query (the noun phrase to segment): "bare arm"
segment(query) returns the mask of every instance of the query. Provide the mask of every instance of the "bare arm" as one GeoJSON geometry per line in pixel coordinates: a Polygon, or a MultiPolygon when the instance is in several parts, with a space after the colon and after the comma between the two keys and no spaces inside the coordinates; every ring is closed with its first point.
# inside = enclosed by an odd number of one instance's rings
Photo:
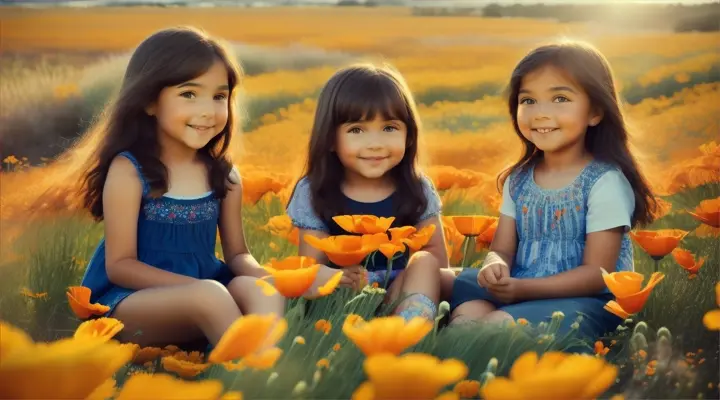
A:
{"type": "Polygon", "coordinates": [[[229,267],[235,275],[263,277],[268,274],[260,265],[257,261],[249,252],[244,235],[244,231],[242,219],[242,184],[237,170],[233,169],[230,175],[228,184],[229,188],[226,198],[222,200],[220,220],[219,225],[222,249],[224,257],[229,267]]]}
{"type": "Polygon", "coordinates": [[[606,286],[602,277],[600,267],[609,272],[615,272],[623,235],[623,226],[613,229],[591,233],[587,235],[583,264],[571,270],[548,277],[521,280],[523,287],[523,297],[529,300],[556,297],[570,297],[594,295],[603,290],[606,286]]]}
{"type": "Polygon", "coordinates": [[[142,193],[142,185],[133,164],[123,156],[114,159],[109,169],[103,192],[104,223],[106,254],[106,270],[110,281],[117,285],[127,288],[138,290],[153,287],[185,284],[195,282],[194,278],[156,268],[137,260],[137,229],[142,193]]]}
{"type": "Polygon", "coordinates": [[[510,268],[512,267],[517,247],[517,236],[515,219],[500,213],[497,229],[485,260],[484,259],[483,266],[499,262],[503,262],[510,268]]]}

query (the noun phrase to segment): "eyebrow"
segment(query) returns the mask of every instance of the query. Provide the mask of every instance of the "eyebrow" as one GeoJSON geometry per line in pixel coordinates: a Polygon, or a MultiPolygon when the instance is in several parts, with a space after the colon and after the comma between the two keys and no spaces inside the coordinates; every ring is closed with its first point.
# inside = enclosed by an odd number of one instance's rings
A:
{"type": "MultiPolygon", "coordinates": [[[[200,88],[204,86],[203,85],[193,82],[186,82],[177,86],[177,88],[192,87],[196,87],[200,88]]],[[[229,85],[224,85],[217,86],[219,90],[229,90],[229,85]]]]}
{"type": "MultiPolygon", "coordinates": [[[[570,87],[566,86],[556,86],[550,88],[550,91],[556,92],[561,91],[567,91],[573,93],[578,93],[570,87]]],[[[521,94],[527,94],[532,93],[528,90],[524,89],[520,89],[518,93],[521,94]]]]}

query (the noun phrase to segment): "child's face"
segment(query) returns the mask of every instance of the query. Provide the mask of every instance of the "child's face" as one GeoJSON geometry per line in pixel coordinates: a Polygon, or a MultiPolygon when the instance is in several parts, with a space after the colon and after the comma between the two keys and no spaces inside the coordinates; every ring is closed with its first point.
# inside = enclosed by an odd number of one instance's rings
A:
{"type": "Polygon", "coordinates": [[[343,124],[336,129],[337,138],[335,150],[347,173],[367,179],[377,179],[382,177],[390,170],[401,162],[404,156],[406,147],[407,127],[405,123],[399,120],[385,120],[377,114],[376,119],[343,124]]]}
{"type": "Polygon", "coordinates": [[[584,90],[558,68],[551,66],[546,66],[530,73],[523,78],[518,96],[517,122],[523,136],[546,154],[560,152],[572,148],[582,149],[584,145],[584,137],[588,126],[595,125],[600,122],[601,116],[593,111],[588,97],[584,90]]]}
{"type": "Polygon", "coordinates": [[[206,73],[191,80],[178,85],[164,88],[159,95],[157,102],[148,107],[148,113],[157,117],[160,140],[170,139],[172,141],[196,150],[203,148],[210,140],[221,132],[227,124],[229,99],[228,74],[226,68],[218,59],[206,73]]]}

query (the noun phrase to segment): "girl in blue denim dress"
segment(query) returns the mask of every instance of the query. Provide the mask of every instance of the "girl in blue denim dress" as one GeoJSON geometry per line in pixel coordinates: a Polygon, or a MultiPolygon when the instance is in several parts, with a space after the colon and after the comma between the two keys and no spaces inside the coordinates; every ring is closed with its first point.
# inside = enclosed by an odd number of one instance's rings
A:
{"type": "Polygon", "coordinates": [[[284,299],[279,296],[266,297],[254,282],[266,273],[249,253],[245,242],[241,217],[242,191],[239,175],[227,155],[234,128],[233,106],[241,73],[234,59],[219,42],[201,32],[187,28],[160,30],[142,42],[130,59],[118,97],[106,114],[106,120],[91,133],[90,141],[98,145],[82,180],[85,205],[96,220],[103,220],[105,235],[88,264],[81,285],[91,289],[91,302],[109,306],[106,315],[120,320],[125,326],[116,338],[143,346],[180,345],[206,340],[213,346],[233,322],[244,313],[274,313],[280,316],[284,311],[284,299]],[[225,263],[217,258],[215,251],[218,228],[220,232],[225,263]]]}
{"type": "Polygon", "coordinates": [[[515,130],[524,146],[521,159],[500,176],[503,196],[498,227],[488,255],[480,269],[464,269],[455,282],[451,304],[451,324],[471,320],[494,321],[523,318],[534,324],[549,320],[554,312],[561,311],[565,317],[559,331],[567,331],[578,315],[584,315],[579,330],[581,335],[594,339],[616,327],[622,321],[603,308],[613,298],[604,284],[601,268],[610,271],[633,271],[633,252],[628,233],[634,225],[651,223],[657,204],[628,147],[628,135],[623,119],[610,67],[604,57],[588,44],[572,42],[540,47],[529,53],[516,67],[511,78],[509,92],[509,107],[515,130]]]}
{"type": "MultiPolygon", "coordinates": [[[[386,276],[387,258],[379,252],[362,263],[367,265],[369,282],[381,285],[389,278],[388,301],[407,295],[393,312],[407,319],[418,316],[434,320],[441,294],[441,279],[445,284],[448,294],[454,276],[448,266],[440,218],[441,202],[430,180],[416,171],[419,129],[415,103],[402,77],[388,68],[369,65],[356,65],[338,71],[327,83],[320,94],[310,141],[306,172],[296,185],[286,211],[294,224],[300,231],[299,255],[312,257],[322,264],[315,288],[329,279],[338,269],[322,252],[308,245],[303,238],[307,234],[321,238],[331,235],[351,235],[332,219],[339,215],[373,215],[379,217],[395,217],[391,227],[414,225],[418,230],[432,223],[437,227],[428,244],[408,258],[408,252],[394,257],[390,277],[386,276]]],[[[343,267],[341,285],[359,288],[363,279],[363,265],[343,267]]]]}

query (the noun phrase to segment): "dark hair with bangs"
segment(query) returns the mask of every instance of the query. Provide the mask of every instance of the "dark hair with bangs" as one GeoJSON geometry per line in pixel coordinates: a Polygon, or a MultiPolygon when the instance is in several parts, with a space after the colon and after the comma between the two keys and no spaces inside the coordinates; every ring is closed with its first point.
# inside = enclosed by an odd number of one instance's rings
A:
{"type": "Polygon", "coordinates": [[[168,171],[159,158],[160,150],[157,138],[157,118],[146,113],[147,106],[156,101],[162,89],[180,84],[204,74],[218,60],[226,65],[230,91],[228,121],[223,130],[197,153],[208,168],[212,191],[219,198],[224,198],[227,192],[226,179],[232,168],[232,164],[228,154],[236,122],[234,112],[235,88],[241,78],[241,71],[230,51],[216,40],[193,28],[178,27],[159,31],[146,38],[132,54],[123,79],[120,91],[114,103],[105,109],[104,116],[90,134],[94,151],[81,182],[84,207],[88,209],[96,220],[103,220],[102,192],[111,162],[120,152],[129,151],[136,157],[149,184],[152,195],[157,196],[166,193],[168,189],[168,171]]]}
{"type": "Polygon", "coordinates": [[[421,181],[416,169],[417,159],[419,123],[415,102],[410,91],[401,75],[387,66],[380,67],[367,64],[350,66],[335,73],[324,86],[319,96],[313,125],[304,175],[309,179],[313,207],[316,213],[325,220],[330,220],[334,216],[348,213],[341,189],[341,184],[345,175],[344,168],[334,150],[337,139],[337,129],[342,124],[374,119],[377,114],[388,120],[395,119],[403,121],[407,127],[406,149],[403,160],[389,172],[396,186],[393,202],[396,224],[415,224],[427,205],[421,181]]]}
{"type": "Polygon", "coordinates": [[[612,164],[620,168],[632,187],[635,195],[635,208],[632,218],[632,225],[646,225],[653,221],[658,210],[658,204],[629,147],[629,135],[622,111],[611,68],[605,57],[591,45],[581,42],[570,41],[561,43],[542,46],[533,50],[518,63],[511,76],[507,95],[509,110],[517,136],[521,139],[524,149],[522,156],[515,164],[500,173],[498,180],[499,189],[513,170],[526,167],[541,159],[544,153],[522,135],[518,125],[517,116],[519,101],[518,97],[524,76],[545,66],[553,66],[566,72],[581,86],[589,98],[591,106],[602,112],[603,117],[599,124],[587,128],[585,139],[585,148],[595,159],[612,164]]]}

